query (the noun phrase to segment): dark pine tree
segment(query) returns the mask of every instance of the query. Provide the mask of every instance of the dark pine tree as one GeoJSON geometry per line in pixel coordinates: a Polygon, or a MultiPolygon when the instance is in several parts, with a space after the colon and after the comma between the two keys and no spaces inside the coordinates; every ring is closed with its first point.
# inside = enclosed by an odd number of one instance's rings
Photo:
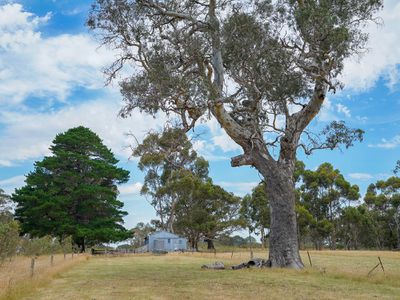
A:
{"type": "Polygon", "coordinates": [[[81,251],[85,251],[85,245],[122,240],[129,236],[129,232],[122,226],[124,217],[128,213],[122,210],[123,203],[117,199],[118,193],[117,184],[128,182],[130,172],[116,166],[118,161],[110,150],[102,142],[98,135],[87,128],[80,126],[69,130],[56,136],[51,147],[52,156],[45,157],[42,161],[35,163],[34,171],[28,174],[25,186],[15,192],[12,197],[17,204],[15,215],[20,222],[24,233],[29,233],[33,236],[53,235],[61,240],[70,234],[81,251]]]}

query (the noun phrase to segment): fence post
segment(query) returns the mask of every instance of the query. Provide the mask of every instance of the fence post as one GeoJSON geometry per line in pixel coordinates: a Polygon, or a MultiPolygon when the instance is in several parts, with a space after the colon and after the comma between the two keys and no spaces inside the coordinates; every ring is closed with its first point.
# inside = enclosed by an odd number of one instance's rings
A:
{"type": "Polygon", "coordinates": [[[33,277],[34,275],[35,259],[35,257],[31,258],[30,274],[30,277],[33,277]]]}
{"type": "Polygon", "coordinates": [[[382,262],[380,257],[378,256],[379,261],[383,272],[386,276],[385,271],[385,270],[382,262]]]}
{"type": "Polygon", "coordinates": [[[55,265],[54,264],[54,256],[52,253],[50,260],[51,266],[55,265]]]}
{"type": "Polygon", "coordinates": [[[308,250],[307,253],[310,265],[312,268],[312,263],[311,258],[308,250]]]}

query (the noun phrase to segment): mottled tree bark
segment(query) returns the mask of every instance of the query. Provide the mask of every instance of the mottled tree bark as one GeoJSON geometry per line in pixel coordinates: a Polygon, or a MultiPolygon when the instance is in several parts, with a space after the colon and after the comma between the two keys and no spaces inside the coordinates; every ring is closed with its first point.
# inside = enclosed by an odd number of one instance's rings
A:
{"type": "Polygon", "coordinates": [[[289,183],[283,191],[278,187],[285,187],[285,184],[266,185],[269,193],[271,216],[271,231],[269,239],[269,257],[272,267],[277,267],[302,268],[303,266],[299,253],[299,248],[297,236],[297,227],[295,211],[295,195],[294,188],[289,183]]]}
{"type": "Polygon", "coordinates": [[[278,167],[273,174],[265,174],[265,178],[266,188],[270,203],[270,208],[271,220],[269,240],[269,259],[272,267],[285,267],[299,269],[304,267],[299,254],[299,246],[297,232],[297,224],[295,210],[295,187],[293,177],[287,174],[291,172],[283,166],[278,164],[278,167]]]}

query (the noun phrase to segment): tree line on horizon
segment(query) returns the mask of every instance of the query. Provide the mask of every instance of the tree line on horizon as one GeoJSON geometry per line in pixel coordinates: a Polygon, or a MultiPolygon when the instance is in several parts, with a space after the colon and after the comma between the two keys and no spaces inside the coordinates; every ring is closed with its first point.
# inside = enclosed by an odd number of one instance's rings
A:
{"type": "MultiPolygon", "coordinates": [[[[263,182],[242,198],[226,192],[219,194],[204,186],[215,187],[208,175],[208,163],[192,149],[192,144],[183,131],[175,128],[167,128],[161,133],[151,133],[134,149],[133,154],[139,158],[139,168],[145,172],[145,181],[141,193],[148,198],[158,217],[149,224],[139,223],[135,229],[138,234],[134,239],[134,244],[139,244],[144,235],[158,229],[166,230],[180,234],[188,238],[191,247],[197,249],[199,241],[206,241],[208,249],[214,249],[214,240],[227,244],[235,242],[229,237],[232,232],[241,229],[247,230],[249,234],[247,241],[253,241],[251,235],[255,234],[259,236],[263,246],[267,247],[270,228],[270,211],[268,190],[263,182]]],[[[323,163],[314,171],[306,169],[303,162],[297,161],[295,170],[296,192],[296,214],[299,243],[301,248],[307,247],[337,249],[400,249],[400,179],[395,176],[370,184],[364,198],[360,201],[359,187],[348,182],[340,172],[329,163],[323,163]]],[[[219,192],[224,190],[218,186],[219,192]]]]}
{"type": "MultiPolygon", "coordinates": [[[[241,245],[255,242],[254,235],[259,235],[263,247],[268,247],[271,214],[268,192],[263,181],[248,194],[241,198],[215,184],[209,176],[208,162],[196,153],[191,142],[183,130],[168,127],[163,131],[150,133],[133,150],[133,155],[139,157],[138,168],[146,174],[141,192],[153,207],[158,218],[149,224],[140,223],[130,231],[123,226],[123,217],[128,214],[123,209],[123,202],[119,201],[117,184],[127,182],[130,173],[116,166],[118,161],[97,135],[87,128],[80,126],[57,135],[50,148],[52,155],[35,164],[34,171],[28,174],[25,187],[18,189],[11,197],[0,191],[0,251],[3,258],[10,256],[19,244],[18,235],[24,235],[25,239],[46,238],[65,248],[65,240],[81,251],[98,244],[128,240],[134,248],[141,246],[149,233],[156,230],[165,230],[185,236],[188,240],[191,248],[198,250],[200,241],[207,242],[207,249],[215,249],[214,243],[229,245],[241,245]],[[248,230],[249,238],[231,237],[233,232],[241,229],[248,230]],[[11,199],[17,205],[13,214],[10,206],[11,199]]],[[[328,163],[323,163],[315,170],[307,170],[303,162],[297,161],[295,170],[296,190],[296,213],[299,248],[332,249],[400,249],[400,178],[396,176],[370,184],[364,197],[360,203],[359,187],[348,182],[340,172],[328,163]]],[[[393,173],[398,174],[399,161],[393,173]]]]}

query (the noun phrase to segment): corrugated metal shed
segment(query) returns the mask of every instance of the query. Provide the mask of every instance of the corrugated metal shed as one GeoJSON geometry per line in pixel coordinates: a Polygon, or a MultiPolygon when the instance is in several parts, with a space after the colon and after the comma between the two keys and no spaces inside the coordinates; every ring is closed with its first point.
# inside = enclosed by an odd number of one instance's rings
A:
{"type": "Polygon", "coordinates": [[[187,250],[187,239],[166,231],[158,231],[149,235],[146,240],[147,251],[165,251],[169,252],[176,251],[182,251],[187,250]]]}

